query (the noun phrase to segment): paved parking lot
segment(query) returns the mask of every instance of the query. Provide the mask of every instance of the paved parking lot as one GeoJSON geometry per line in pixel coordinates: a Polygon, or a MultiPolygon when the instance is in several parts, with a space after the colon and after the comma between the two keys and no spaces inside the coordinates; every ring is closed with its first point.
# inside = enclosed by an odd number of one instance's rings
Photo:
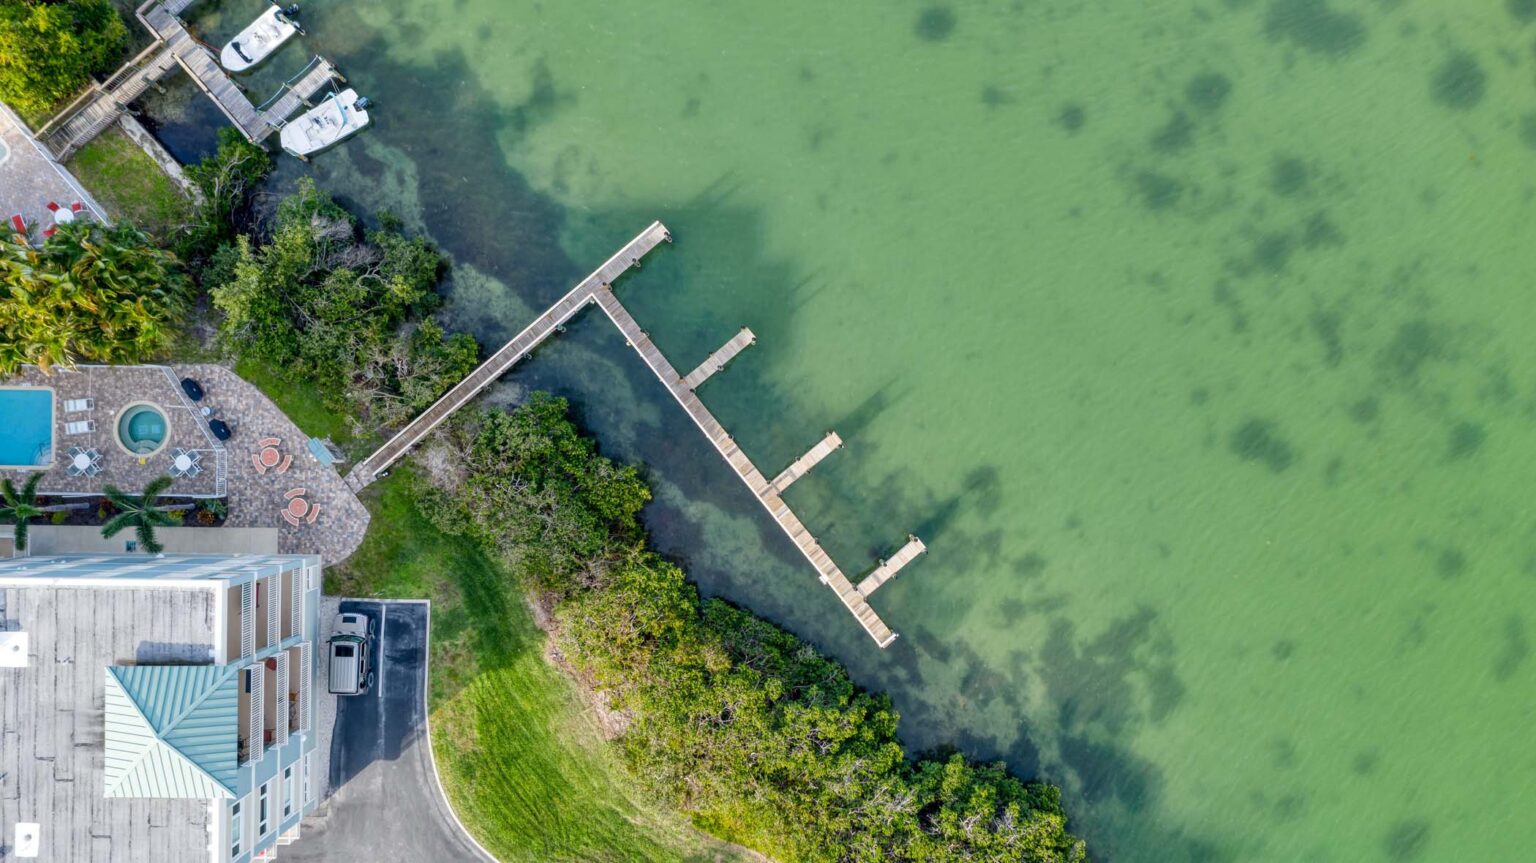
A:
{"type": "Polygon", "coordinates": [[[490,861],[459,828],[438,788],[425,735],[428,616],[427,603],[342,600],[340,611],[370,613],[378,625],[374,648],[375,686],[365,695],[338,698],[329,761],[330,798],[304,824],[300,841],[279,851],[281,860],[328,861],[428,860],[433,861],[490,861]]]}

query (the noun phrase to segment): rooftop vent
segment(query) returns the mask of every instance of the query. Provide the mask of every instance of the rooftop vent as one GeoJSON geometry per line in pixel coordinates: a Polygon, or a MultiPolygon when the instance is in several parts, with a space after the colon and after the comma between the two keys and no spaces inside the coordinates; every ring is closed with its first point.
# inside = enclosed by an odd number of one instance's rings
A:
{"type": "Polygon", "coordinates": [[[20,858],[35,858],[39,856],[40,836],[40,823],[18,822],[15,826],[13,848],[13,853],[20,858]]]}
{"type": "Polygon", "coordinates": [[[0,667],[17,668],[26,667],[28,663],[28,650],[29,644],[28,633],[20,631],[0,632],[0,667]]]}

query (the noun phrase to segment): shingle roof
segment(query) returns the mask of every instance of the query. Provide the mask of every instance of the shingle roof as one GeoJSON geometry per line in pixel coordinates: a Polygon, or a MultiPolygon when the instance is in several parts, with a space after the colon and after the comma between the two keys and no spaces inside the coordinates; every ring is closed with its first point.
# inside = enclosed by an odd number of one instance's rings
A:
{"type": "Polygon", "coordinates": [[[109,797],[195,798],[233,798],[238,766],[238,672],[234,666],[110,666],[105,669],[105,757],[104,794],[109,797]]]}

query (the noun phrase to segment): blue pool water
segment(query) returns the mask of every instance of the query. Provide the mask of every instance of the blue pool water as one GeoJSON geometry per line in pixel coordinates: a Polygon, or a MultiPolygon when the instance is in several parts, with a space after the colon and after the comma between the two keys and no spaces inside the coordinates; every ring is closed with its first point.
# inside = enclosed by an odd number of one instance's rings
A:
{"type": "Polygon", "coordinates": [[[118,428],[119,437],[123,444],[131,453],[147,454],[156,451],[164,443],[167,433],[167,422],[164,416],[157,408],[147,405],[138,405],[127,408],[119,419],[118,428]]]}
{"type": "Polygon", "coordinates": [[[26,389],[0,389],[0,466],[36,466],[45,467],[52,462],[53,431],[53,393],[48,390],[26,389]]]}

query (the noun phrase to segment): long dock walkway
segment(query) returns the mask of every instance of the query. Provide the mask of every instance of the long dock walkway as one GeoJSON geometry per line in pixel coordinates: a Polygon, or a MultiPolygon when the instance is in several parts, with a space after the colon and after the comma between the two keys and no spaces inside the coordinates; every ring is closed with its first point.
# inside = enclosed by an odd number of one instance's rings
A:
{"type": "Polygon", "coordinates": [[[190,33],[178,16],[193,0],[151,0],[138,7],[137,18],[156,41],[100,84],[95,84],[37,132],[36,138],[60,161],[67,158],[127,112],[129,105],[178,67],[185,71],[196,85],[251,142],[260,142],[282,126],[290,116],[340,74],[330,62],[316,56],[300,74],[289,80],[272,100],[258,109],[217,61],[213,51],[190,33]]]}
{"type": "Polygon", "coordinates": [[[672,241],[669,231],[658,220],[633,239],[381,447],[358,463],[346,477],[347,484],[358,492],[405,455],[441,423],[491,385],[587,305],[596,303],[783,531],[869,635],[882,649],[898,638],[865,599],[927,548],[915,537],[856,587],[783,499],[781,491],[837,449],[843,441],[831,432],[773,481],[768,480],[693,391],[694,387],[754,340],[750,330],[744,329],[689,376],[681,376],[615,295],[610,285],[660,243],[672,241]]]}
{"type": "Polygon", "coordinates": [[[770,515],[817,571],[822,582],[832,588],[842,602],[880,647],[887,647],[898,637],[882,620],[769,482],[683,380],[676,370],[610,290],[603,288],[596,292],[596,301],[671,394],[767,510],[770,515]]]}
{"type": "Polygon", "coordinates": [[[357,491],[369,484],[454,412],[480,394],[552,334],[562,325],[593,300],[593,292],[610,284],[658,245],[671,239],[664,225],[657,221],[633,239],[496,352],[376,451],[355,465],[346,478],[349,484],[357,491]]]}

